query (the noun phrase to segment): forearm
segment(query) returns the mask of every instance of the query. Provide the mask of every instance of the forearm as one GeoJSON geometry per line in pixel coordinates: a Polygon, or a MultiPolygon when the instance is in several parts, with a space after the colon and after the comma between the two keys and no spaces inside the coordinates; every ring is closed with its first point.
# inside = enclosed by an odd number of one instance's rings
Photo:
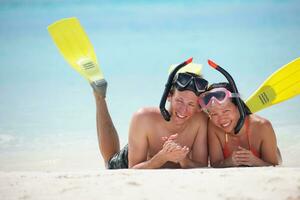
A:
{"type": "Polygon", "coordinates": [[[203,167],[207,167],[208,165],[207,161],[205,162],[198,162],[193,160],[188,157],[186,157],[186,158],[179,162],[179,163],[182,169],[183,168],[196,168],[203,167]]]}
{"type": "Polygon", "coordinates": [[[258,159],[257,161],[252,164],[250,163],[243,163],[243,162],[238,164],[238,162],[235,166],[232,162],[231,158],[227,158],[227,159],[216,162],[213,165],[212,163],[212,167],[219,168],[233,167],[250,166],[254,167],[269,166],[273,166],[271,165],[275,166],[276,164],[269,163],[262,160],[263,159],[258,159]]]}
{"type": "Polygon", "coordinates": [[[157,169],[162,167],[166,162],[167,161],[163,158],[164,157],[159,154],[161,153],[158,153],[155,155],[150,159],[146,161],[136,164],[132,166],[129,166],[129,168],[136,169],[157,169]]]}
{"type": "Polygon", "coordinates": [[[274,163],[265,162],[264,160],[260,159],[259,159],[251,166],[255,167],[270,166],[274,166],[278,165],[278,163],[272,164],[274,163]]]}
{"type": "Polygon", "coordinates": [[[226,158],[228,159],[225,159],[212,163],[211,164],[212,167],[216,168],[220,168],[233,167],[233,164],[231,158],[226,158]]]}

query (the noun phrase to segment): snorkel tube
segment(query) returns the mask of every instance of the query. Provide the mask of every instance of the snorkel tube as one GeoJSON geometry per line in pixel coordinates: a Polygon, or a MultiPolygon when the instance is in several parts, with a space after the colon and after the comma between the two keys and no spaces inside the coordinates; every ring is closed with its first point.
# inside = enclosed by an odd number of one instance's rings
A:
{"type": "Polygon", "coordinates": [[[170,74],[167,82],[165,86],[164,92],[160,102],[160,111],[163,117],[166,121],[170,121],[171,117],[170,113],[168,111],[165,107],[166,102],[173,83],[173,80],[175,76],[178,71],[179,70],[183,67],[192,62],[193,58],[189,58],[189,59],[182,63],[176,66],[172,72],[170,74]]]}
{"type": "MultiPolygon", "coordinates": [[[[208,60],[208,64],[213,68],[217,70],[225,76],[231,86],[232,86],[233,92],[238,94],[238,90],[234,81],[230,74],[224,69],[212,61],[210,60],[208,60]]],[[[244,123],[246,114],[245,115],[245,110],[243,106],[240,98],[236,98],[236,100],[238,108],[240,115],[240,117],[236,126],[234,130],[236,135],[239,132],[242,127],[244,123]]]]}

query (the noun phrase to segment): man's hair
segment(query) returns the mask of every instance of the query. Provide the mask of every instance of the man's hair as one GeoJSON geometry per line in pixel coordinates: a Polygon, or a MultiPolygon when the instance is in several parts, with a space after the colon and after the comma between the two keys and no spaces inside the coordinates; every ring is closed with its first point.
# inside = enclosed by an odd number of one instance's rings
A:
{"type": "MultiPolygon", "coordinates": [[[[233,93],[234,93],[232,86],[229,83],[225,82],[218,82],[220,83],[214,83],[212,84],[208,87],[207,91],[217,88],[225,88],[229,91],[233,93]]],[[[237,100],[236,98],[239,98],[241,100],[242,106],[243,106],[245,110],[245,114],[248,115],[252,114],[251,110],[248,107],[244,101],[239,97],[235,97],[235,98],[231,98],[231,100],[233,103],[233,104],[237,106],[238,104],[237,105],[237,100]]]]}

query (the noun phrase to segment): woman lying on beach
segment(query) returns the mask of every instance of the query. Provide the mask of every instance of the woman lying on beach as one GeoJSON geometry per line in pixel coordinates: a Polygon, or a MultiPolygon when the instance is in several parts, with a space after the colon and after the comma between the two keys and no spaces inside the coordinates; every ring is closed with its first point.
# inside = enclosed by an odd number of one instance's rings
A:
{"type": "Polygon", "coordinates": [[[210,119],[208,126],[208,139],[209,149],[210,165],[213,167],[225,167],[248,166],[263,166],[278,165],[281,161],[281,156],[278,148],[277,147],[276,137],[271,124],[268,120],[251,113],[249,109],[243,101],[241,101],[245,111],[245,120],[243,125],[239,132],[235,135],[234,130],[240,117],[240,113],[237,104],[237,100],[239,97],[233,90],[230,84],[226,83],[215,83],[210,86],[207,92],[200,95],[200,99],[199,102],[203,110],[207,111],[210,119]]]}

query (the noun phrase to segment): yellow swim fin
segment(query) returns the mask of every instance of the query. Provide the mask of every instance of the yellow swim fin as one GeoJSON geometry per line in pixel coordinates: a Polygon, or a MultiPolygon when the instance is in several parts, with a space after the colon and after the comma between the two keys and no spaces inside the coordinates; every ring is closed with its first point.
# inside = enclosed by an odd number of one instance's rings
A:
{"type": "Polygon", "coordinates": [[[74,17],[70,18],[67,18],[59,20],[48,26],[48,30],[54,42],[58,48],[60,52],[70,65],[86,79],[91,83],[100,80],[104,79],[103,74],[99,67],[97,59],[93,47],[88,38],[78,19],[74,17]]]}
{"type": "MultiPolygon", "coordinates": [[[[198,75],[202,75],[202,66],[203,65],[194,63],[190,63],[188,64],[179,70],[177,73],[190,72],[198,75]]],[[[172,72],[177,65],[171,65],[169,68],[169,75],[172,72]]]]}
{"type": "Polygon", "coordinates": [[[300,94],[300,58],[298,58],[285,65],[271,75],[246,101],[247,105],[253,113],[291,98],[295,96],[300,94]]]}

